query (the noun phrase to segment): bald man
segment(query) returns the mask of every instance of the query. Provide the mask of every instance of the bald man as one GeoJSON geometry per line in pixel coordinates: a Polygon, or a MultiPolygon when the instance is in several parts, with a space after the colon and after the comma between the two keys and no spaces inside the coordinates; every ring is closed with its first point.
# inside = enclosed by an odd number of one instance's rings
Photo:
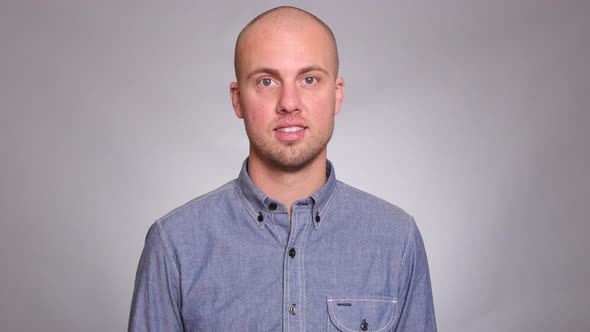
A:
{"type": "Polygon", "coordinates": [[[334,167],[327,159],[327,146],[333,132],[335,115],[339,113],[344,93],[344,79],[338,76],[338,55],[335,38],[329,27],[312,14],[293,7],[279,7],[261,14],[246,26],[238,36],[235,51],[236,82],[229,84],[234,113],[243,120],[250,145],[248,156],[237,179],[176,209],[154,223],[148,232],[137,272],[129,325],[131,331],[435,331],[436,327],[427,258],[419,231],[412,217],[399,208],[336,180],[334,167]]]}

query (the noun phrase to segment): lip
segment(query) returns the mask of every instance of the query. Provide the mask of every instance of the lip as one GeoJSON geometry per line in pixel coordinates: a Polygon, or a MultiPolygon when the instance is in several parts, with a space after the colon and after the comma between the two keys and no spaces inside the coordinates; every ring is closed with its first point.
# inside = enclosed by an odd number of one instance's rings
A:
{"type": "Polygon", "coordinates": [[[307,127],[304,123],[298,122],[282,122],[278,124],[274,129],[276,131],[280,129],[291,127],[300,127],[306,129],[307,129],[307,127]]]}
{"type": "Polygon", "coordinates": [[[293,142],[298,141],[304,138],[306,134],[308,128],[305,124],[298,122],[282,122],[274,128],[274,132],[276,137],[281,141],[288,142],[293,142]],[[280,129],[292,128],[297,127],[302,128],[302,130],[290,131],[280,131],[280,129]]]}

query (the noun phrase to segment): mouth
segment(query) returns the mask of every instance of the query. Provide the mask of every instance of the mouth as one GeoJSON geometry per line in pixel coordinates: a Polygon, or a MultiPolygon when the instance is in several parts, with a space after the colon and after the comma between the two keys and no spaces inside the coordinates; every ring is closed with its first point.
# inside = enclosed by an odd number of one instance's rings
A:
{"type": "Polygon", "coordinates": [[[292,127],[286,127],[278,128],[275,130],[279,132],[290,133],[297,132],[301,131],[305,129],[304,127],[296,126],[290,126],[292,127]]]}
{"type": "Polygon", "coordinates": [[[284,124],[274,129],[276,137],[281,141],[286,142],[290,142],[290,143],[302,140],[306,137],[307,131],[307,127],[300,124],[295,125],[289,124],[284,124]]]}

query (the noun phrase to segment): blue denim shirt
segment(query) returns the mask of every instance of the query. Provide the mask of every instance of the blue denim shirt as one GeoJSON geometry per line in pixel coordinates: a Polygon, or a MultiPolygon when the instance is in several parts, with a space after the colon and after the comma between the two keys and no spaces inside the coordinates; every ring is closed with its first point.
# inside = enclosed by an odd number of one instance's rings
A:
{"type": "Polygon", "coordinates": [[[256,187],[247,175],[247,160],[243,165],[239,177],[216,190],[193,200],[168,214],[153,224],[148,232],[137,272],[129,323],[129,331],[436,331],[432,294],[426,254],[420,234],[412,217],[399,208],[384,201],[336,180],[333,166],[328,162],[326,183],[318,192],[293,204],[291,217],[285,206],[269,197],[256,187]]]}

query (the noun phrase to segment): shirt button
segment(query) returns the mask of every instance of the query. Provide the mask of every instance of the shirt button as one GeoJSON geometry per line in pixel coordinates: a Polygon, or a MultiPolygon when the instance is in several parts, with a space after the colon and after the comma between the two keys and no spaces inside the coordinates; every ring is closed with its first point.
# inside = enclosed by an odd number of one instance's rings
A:
{"type": "Polygon", "coordinates": [[[296,306],[297,305],[293,304],[288,307],[288,312],[293,315],[295,315],[297,311],[296,306]]]}
{"type": "Polygon", "coordinates": [[[269,204],[269,208],[272,212],[273,211],[277,209],[277,204],[273,202],[269,204]]]}
{"type": "Polygon", "coordinates": [[[360,327],[362,331],[367,331],[368,329],[369,324],[365,321],[367,320],[363,320],[360,326],[360,327]]]}
{"type": "Polygon", "coordinates": [[[293,258],[296,256],[296,250],[293,248],[292,247],[289,251],[289,255],[292,259],[293,258]]]}

